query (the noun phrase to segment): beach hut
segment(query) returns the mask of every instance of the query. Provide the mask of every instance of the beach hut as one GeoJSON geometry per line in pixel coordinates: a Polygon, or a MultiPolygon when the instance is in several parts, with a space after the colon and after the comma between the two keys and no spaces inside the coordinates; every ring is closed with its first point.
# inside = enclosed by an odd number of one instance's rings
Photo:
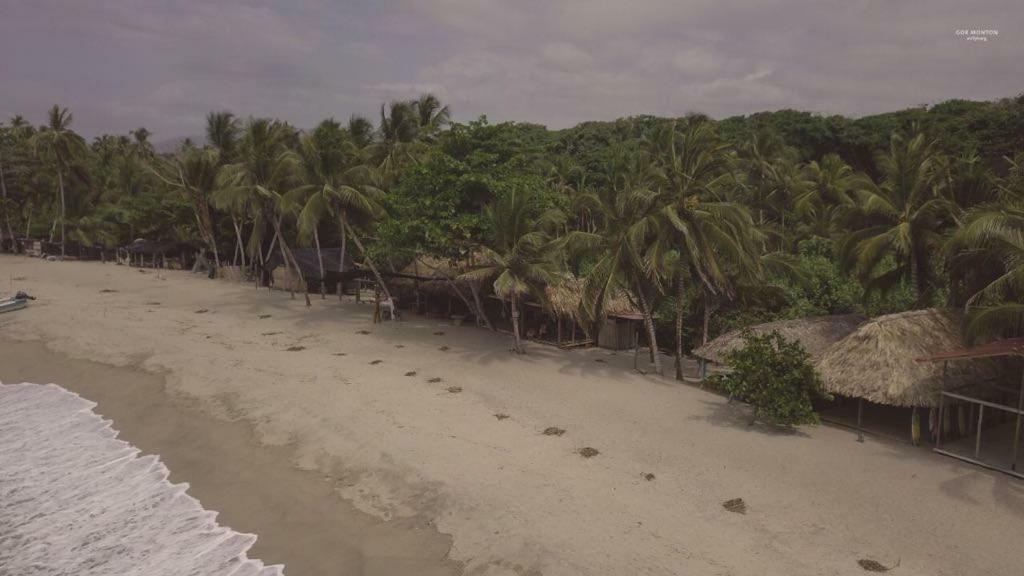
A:
{"type": "Polygon", "coordinates": [[[887,315],[868,321],[844,338],[827,349],[815,364],[824,388],[829,393],[858,399],[857,426],[862,427],[863,402],[911,409],[912,441],[917,444],[920,438],[920,409],[926,408],[930,410],[929,427],[934,438],[941,425],[935,410],[939,405],[943,390],[973,389],[1000,378],[1003,373],[998,363],[991,360],[981,360],[972,364],[946,365],[917,361],[941,352],[965,347],[966,343],[961,334],[961,316],[955,311],[932,308],[887,315]]]}
{"type": "Polygon", "coordinates": [[[728,332],[692,351],[692,355],[699,359],[700,377],[704,378],[707,372],[707,363],[724,364],[729,353],[743,347],[745,334],[762,335],[776,331],[786,340],[799,342],[811,357],[812,362],[818,361],[830,347],[849,335],[866,320],[867,317],[857,314],[822,316],[770,322],[728,332]]]}
{"type": "Polygon", "coordinates": [[[341,265],[341,250],[338,246],[331,248],[322,248],[319,252],[312,248],[295,248],[291,250],[303,279],[296,276],[292,266],[282,266],[283,261],[279,250],[270,254],[265,265],[266,271],[270,274],[273,287],[280,290],[301,291],[304,279],[306,286],[325,293],[338,289],[352,278],[361,274],[354,264],[350,253],[346,253],[343,273],[341,265]],[[324,277],[321,285],[320,270],[320,260],[322,256],[324,277]]]}
{"type": "MultiPolygon", "coordinates": [[[[592,342],[586,336],[585,324],[587,320],[580,316],[580,306],[586,279],[569,274],[563,274],[558,280],[545,288],[546,303],[530,302],[528,306],[542,308],[556,324],[555,344],[564,347],[585,345],[592,342]]],[[[632,349],[637,345],[638,335],[642,328],[643,317],[630,301],[627,294],[618,290],[605,304],[605,318],[598,322],[595,328],[598,347],[615,350],[632,349]]]]}

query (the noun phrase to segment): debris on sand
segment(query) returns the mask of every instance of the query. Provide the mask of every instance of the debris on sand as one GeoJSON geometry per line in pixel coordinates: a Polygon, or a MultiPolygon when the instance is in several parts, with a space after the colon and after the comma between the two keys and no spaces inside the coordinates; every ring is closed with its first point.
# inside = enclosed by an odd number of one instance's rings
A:
{"type": "Polygon", "coordinates": [[[499,421],[507,419],[510,417],[508,414],[502,413],[498,413],[494,414],[494,416],[499,421]]]}
{"type": "Polygon", "coordinates": [[[895,565],[887,567],[876,561],[871,559],[859,559],[858,562],[859,566],[865,571],[882,573],[887,572],[899,566],[901,560],[897,560],[895,565]]]}
{"type": "Polygon", "coordinates": [[[341,352],[337,352],[332,354],[335,356],[346,356],[347,354],[348,353],[341,352]]]}
{"type": "Polygon", "coordinates": [[[409,371],[404,374],[407,377],[412,377],[417,375],[417,372],[415,371],[409,371]]]}
{"type": "Polygon", "coordinates": [[[723,507],[728,511],[741,514],[745,514],[747,509],[745,501],[741,498],[736,498],[725,501],[722,505],[723,507]]]}
{"type": "Polygon", "coordinates": [[[281,334],[281,332],[279,331],[272,331],[268,332],[264,332],[260,334],[263,336],[271,336],[281,334]]]}
{"type": "Polygon", "coordinates": [[[434,332],[433,335],[440,336],[445,335],[445,332],[441,331],[436,331],[438,332],[434,332]]]}
{"type": "Polygon", "coordinates": [[[652,473],[643,473],[642,476],[646,481],[652,481],[655,479],[655,475],[652,473]]]}
{"type": "Polygon", "coordinates": [[[269,314],[265,314],[257,316],[260,319],[266,319],[271,317],[271,315],[269,314]]]}
{"type": "Polygon", "coordinates": [[[292,346],[288,348],[285,350],[291,352],[305,350],[305,346],[292,346]]]}
{"type": "Polygon", "coordinates": [[[433,377],[428,380],[428,383],[438,383],[442,381],[442,378],[438,377],[433,377]]]}
{"type": "Polygon", "coordinates": [[[577,452],[584,458],[591,458],[601,453],[597,449],[590,447],[584,447],[577,452]]]}
{"type": "Polygon", "coordinates": [[[458,393],[462,392],[462,388],[458,386],[451,386],[446,389],[450,393],[458,393]]]}
{"type": "Polygon", "coordinates": [[[371,333],[369,330],[359,330],[355,333],[358,334],[363,335],[367,335],[371,333]]]}
{"type": "Polygon", "coordinates": [[[596,361],[594,362],[601,363],[607,363],[606,359],[598,358],[594,360],[596,361]]]}
{"type": "Polygon", "coordinates": [[[543,434],[549,436],[561,436],[567,431],[561,428],[552,426],[547,428],[543,432],[543,434]]]}
{"type": "Polygon", "coordinates": [[[162,305],[161,302],[151,301],[150,302],[146,302],[144,303],[145,305],[154,306],[158,306],[162,305]]]}
{"type": "Polygon", "coordinates": [[[384,360],[376,359],[372,361],[368,364],[374,365],[381,364],[383,361],[384,360]]]}
{"type": "Polygon", "coordinates": [[[209,310],[204,308],[195,311],[196,314],[203,314],[209,312],[209,310]]]}
{"type": "Polygon", "coordinates": [[[440,349],[438,350],[443,351],[447,351],[451,349],[447,346],[442,346],[438,348],[440,349]]]}
{"type": "Polygon", "coordinates": [[[98,292],[103,293],[117,293],[118,291],[119,290],[111,289],[103,289],[98,292]]]}
{"type": "Polygon", "coordinates": [[[396,349],[400,349],[406,347],[402,344],[396,344],[395,347],[396,349]]]}

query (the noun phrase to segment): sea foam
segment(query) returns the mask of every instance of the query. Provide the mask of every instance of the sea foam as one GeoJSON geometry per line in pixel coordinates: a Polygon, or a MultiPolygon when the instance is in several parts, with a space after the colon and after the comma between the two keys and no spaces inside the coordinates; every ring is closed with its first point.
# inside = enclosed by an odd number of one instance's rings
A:
{"type": "Polygon", "coordinates": [[[283,576],[283,566],[268,566],[246,555],[257,536],[239,533],[216,523],[216,513],[204,509],[199,501],[185,493],[189,485],[168,482],[168,469],[154,456],[140,456],[139,449],[119,439],[110,422],[92,411],[96,404],[56,385],[0,384],[0,575],[27,576],[65,574],[79,576],[105,575],[186,576],[283,576]]]}

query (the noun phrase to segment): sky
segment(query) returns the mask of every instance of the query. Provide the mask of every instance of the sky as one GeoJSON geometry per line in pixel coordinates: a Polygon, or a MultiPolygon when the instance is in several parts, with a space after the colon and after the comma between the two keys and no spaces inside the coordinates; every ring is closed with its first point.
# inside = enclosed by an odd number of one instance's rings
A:
{"type": "Polygon", "coordinates": [[[607,120],[636,114],[677,115],[698,111],[716,117],[787,108],[859,116],[958,98],[989,100],[1024,93],[1024,5],[1021,0],[387,0],[291,0],[276,2],[227,0],[0,0],[0,120],[19,113],[35,124],[44,121],[46,109],[56,103],[74,112],[76,130],[88,137],[146,126],[157,141],[202,133],[206,112],[226,109],[242,116],[274,116],[306,128],[329,116],[344,120],[354,113],[377,119],[380,103],[431,92],[450,105],[455,120],[525,121],[561,128],[587,120],[607,120]],[[975,41],[957,30],[995,30],[975,41]]]}

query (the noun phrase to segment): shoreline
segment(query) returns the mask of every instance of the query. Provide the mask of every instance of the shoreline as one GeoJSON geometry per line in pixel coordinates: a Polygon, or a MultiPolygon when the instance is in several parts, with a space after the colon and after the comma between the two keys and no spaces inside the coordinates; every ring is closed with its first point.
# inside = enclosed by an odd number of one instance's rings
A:
{"type": "Polygon", "coordinates": [[[288,447],[288,462],[314,474],[344,479],[336,491],[357,509],[383,520],[428,519],[441,533],[452,535],[449,557],[474,576],[727,574],[731,576],[808,576],[862,574],[857,559],[868,558],[888,567],[900,559],[902,576],[1012,575],[1020,570],[1008,553],[1024,520],[1024,492],[1014,480],[923,451],[870,437],[858,444],[855,432],[828,426],[806,427],[791,435],[748,424],[747,416],[716,394],[667,379],[642,376],[632,371],[632,356],[600,349],[558,350],[529,344],[527,356],[508,354],[509,338],[473,327],[416,317],[372,325],[372,306],[313,298],[311,309],[288,295],[177,271],[158,271],[82,262],[50,262],[0,254],[0,269],[38,299],[26,309],[0,316],[0,333],[9,339],[40,340],[55,352],[117,366],[134,366],[165,375],[167,391],[220,420],[245,420],[261,450],[288,447]],[[723,509],[722,502],[739,497],[748,504],[744,516],[723,509]],[[542,434],[552,425],[566,431],[561,437],[542,434]],[[601,452],[591,459],[579,455],[586,446],[601,452]]]}
{"type": "Polygon", "coordinates": [[[343,479],[296,468],[294,446],[269,446],[259,443],[251,426],[244,419],[222,420],[203,412],[194,400],[169,395],[163,376],[130,366],[118,367],[70,357],[47,348],[42,342],[16,341],[0,336],[0,382],[54,383],[98,404],[94,412],[111,421],[119,437],[148,454],[157,455],[170,471],[170,483],[188,483],[188,492],[208,509],[218,512],[218,522],[240,532],[258,535],[250,554],[270,564],[284,564],[288,576],[335,574],[398,576],[412,573],[441,576],[461,574],[460,565],[447,559],[451,538],[438,532],[427,519],[417,518],[383,521],[355,508],[337,493],[343,479]]]}

